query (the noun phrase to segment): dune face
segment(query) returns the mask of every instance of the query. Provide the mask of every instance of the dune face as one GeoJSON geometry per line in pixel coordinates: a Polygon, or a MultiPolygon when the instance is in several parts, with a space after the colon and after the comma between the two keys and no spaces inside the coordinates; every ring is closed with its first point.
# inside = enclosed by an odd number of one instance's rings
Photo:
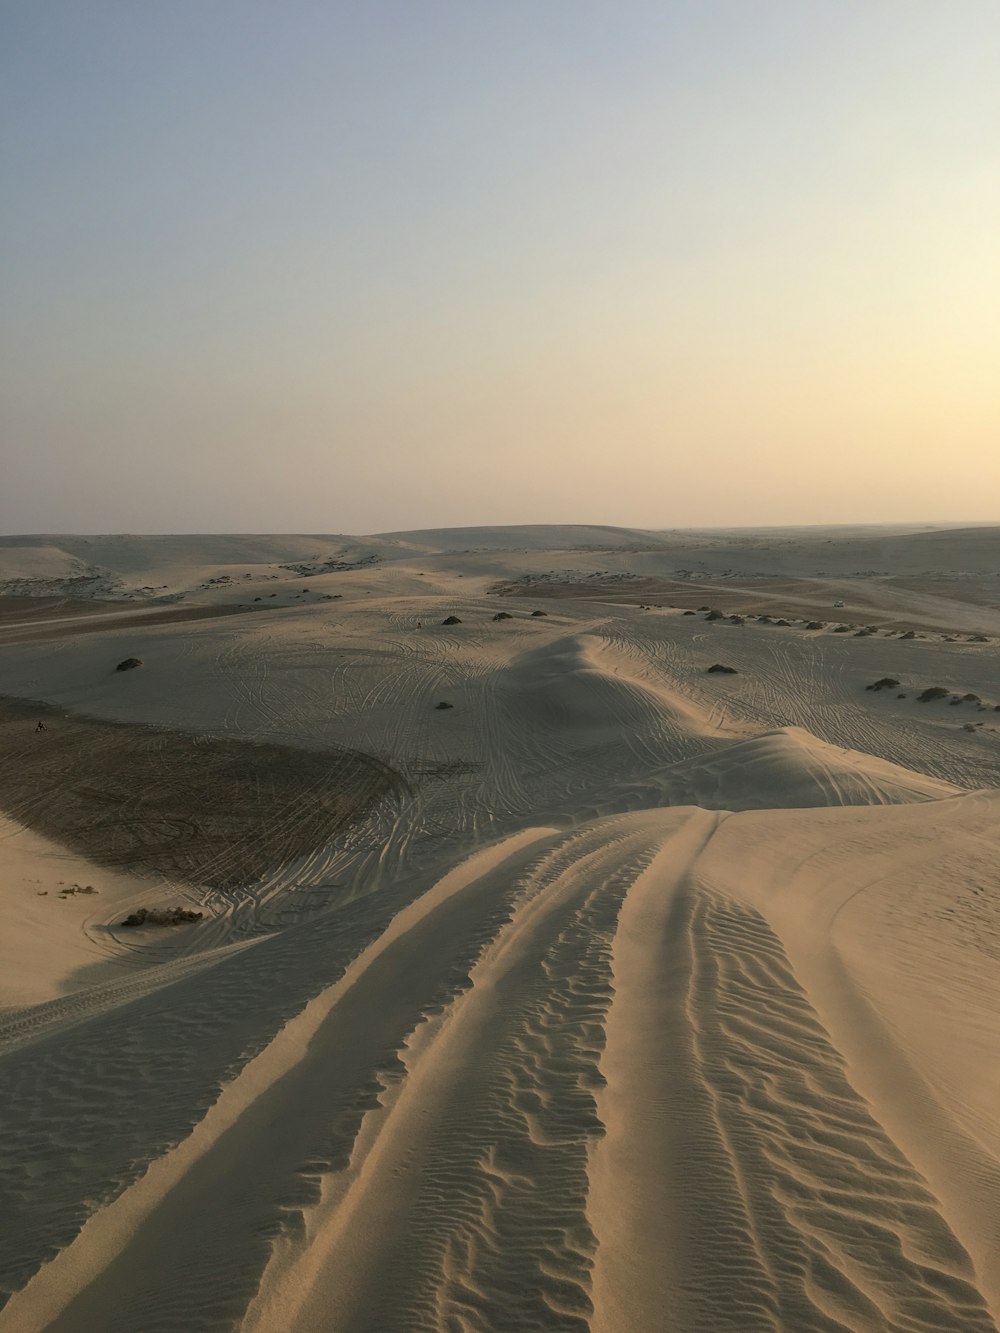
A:
{"type": "Polygon", "coordinates": [[[471,1330],[979,1333],[1000,1325],[1000,530],[657,534],[611,528],[517,528],[328,537],[8,538],[11,574],[0,620],[0,855],[5,931],[0,947],[0,1330],[245,1330],[362,1333],[471,1330]],[[102,571],[112,608],[67,583],[76,561],[102,571]],[[180,907],[201,917],[123,928],[130,912],[180,907]]]}

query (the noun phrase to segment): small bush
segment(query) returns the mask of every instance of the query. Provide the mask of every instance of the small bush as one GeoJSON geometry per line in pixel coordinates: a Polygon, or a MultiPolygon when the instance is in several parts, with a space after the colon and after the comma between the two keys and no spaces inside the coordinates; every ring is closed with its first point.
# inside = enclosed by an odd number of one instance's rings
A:
{"type": "Polygon", "coordinates": [[[738,674],[736,669],[726,665],[715,663],[707,669],[707,674],[717,673],[738,674]]]}
{"type": "Polygon", "coordinates": [[[132,928],[145,925],[170,926],[202,920],[203,913],[179,907],[172,908],[140,908],[121,922],[120,926],[132,928]]]}
{"type": "Polygon", "coordinates": [[[900,682],[898,679],[886,676],[867,686],[866,690],[876,692],[886,688],[899,688],[900,682]]]}

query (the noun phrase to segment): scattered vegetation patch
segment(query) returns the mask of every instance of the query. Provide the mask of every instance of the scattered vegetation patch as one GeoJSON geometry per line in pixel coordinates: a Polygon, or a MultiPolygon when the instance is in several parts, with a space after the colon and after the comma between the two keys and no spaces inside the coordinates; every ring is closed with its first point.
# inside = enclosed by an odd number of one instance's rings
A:
{"type": "Polygon", "coordinates": [[[890,688],[897,689],[901,683],[898,679],[888,676],[886,676],[865,687],[868,691],[878,692],[883,689],[890,688]]]}
{"type": "Polygon", "coordinates": [[[542,617],[546,617],[548,613],[544,610],[536,609],[530,613],[531,617],[535,618],[542,617]]]}
{"type": "Polygon", "coordinates": [[[493,621],[501,621],[513,618],[511,614],[505,611],[500,611],[493,616],[493,621]]]}
{"type": "Polygon", "coordinates": [[[311,750],[186,733],[166,728],[86,717],[32,701],[0,698],[0,808],[29,828],[103,865],[226,890],[252,883],[284,861],[316,850],[361,816],[388,792],[406,790],[403,780],[390,766],[362,752],[343,749],[311,750]],[[36,735],[38,720],[44,720],[44,736],[36,735]]]}
{"type": "Polygon", "coordinates": [[[806,626],[807,630],[820,630],[825,628],[825,622],[817,620],[813,620],[808,622],[806,626]]]}
{"type": "Polygon", "coordinates": [[[721,664],[717,663],[707,668],[707,674],[717,673],[734,674],[738,674],[737,669],[721,664]]]}
{"type": "Polygon", "coordinates": [[[450,702],[444,701],[439,701],[435,706],[436,710],[448,710],[453,708],[453,706],[450,702]]]}
{"type": "Polygon", "coordinates": [[[943,687],[937,686],[933,686],[926,689],[917,696],[917,702],[925,703],[935,701],[949,697],[950,691],[943,687]]]}
{"type": "Polygon", "coordinates": [[[455,625],[462,623],[459,617],[451,614],[440,623],[445,626],[455,625]]]}
{"type": "Polygon", "coordinates": [[[161,927],[172,926],[194,922],[203,919],[203,912],[177,907],[171,908],[141,908],[127,917],[120,923],[121,927],[134,928],[144,926],[157,926],[161,927]]]}
{"type": "Polygon", "coordinates": [[[129,657],[118,663],[115,669],[118,673],[138,668],[143,666],[143,661],[135,657],[129,657]]]}
{"type": "Polygon", "coordinates": [[[705,616],[705,621],[716,621],[725,618],[723,612],[712,608],[705,616]]]}

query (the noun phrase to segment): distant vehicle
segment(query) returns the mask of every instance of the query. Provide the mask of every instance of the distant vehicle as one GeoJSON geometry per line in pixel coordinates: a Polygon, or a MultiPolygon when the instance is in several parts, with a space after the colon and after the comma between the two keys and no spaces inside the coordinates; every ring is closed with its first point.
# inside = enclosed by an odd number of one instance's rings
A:
{"type": "Polygon", "coordinates": [[[833,603],[835,608],[842,608],[845,604],[843,600],[837,600],[833,603]]]}

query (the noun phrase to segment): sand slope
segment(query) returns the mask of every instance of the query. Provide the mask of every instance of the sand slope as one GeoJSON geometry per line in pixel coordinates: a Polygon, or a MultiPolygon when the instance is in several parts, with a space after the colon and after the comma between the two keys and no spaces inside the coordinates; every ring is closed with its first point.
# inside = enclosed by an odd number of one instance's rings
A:
{"type": "MultiPolygon", "coordinates": [[[[497,598],[489,580],[553,558],[552,529],[525,555],[528,530],[499,530],[467,556],[449,533],[385,534],[377,562],[306,578],[343,591],[328,603],[267,572],[277,539],[262,539],[258,576],[284,588],[275,606],[242,616],[143,625],[140,612],[123,624],[0,645],[0,693],[49,701],[51,734],[35,735],[32,709],[10,704],[3,740],[35,785],[8,782],[1,851],[8,936],[0,1033],[1,1330],[451,1330],[996,1331],[1000,1314],[1000,719],[996,643],[950,638],[859,637],[747,622],[742,626],[594,598],[497,598]],[[170,893],[199,907],[204,921],[173,934],[109,929],[125,910],[170,893]],[[149,840],[153,808],[194,828],[189,847],[149,840]],[[961,701],[917,704],[915,693],[940,681],[961,701]],[[59,897],[59,881],[94,884],[98,895],[59,897]],[[871,693],[864,686],[890,671],[902,688],[871,693]],[[120,676],[112,665],[129,651],[146,665],[120,676]],[[75,819],[100,799],[103,825],[75,819]]],[[[600,560],[642,558],[609,528],[600,560]]]]}

